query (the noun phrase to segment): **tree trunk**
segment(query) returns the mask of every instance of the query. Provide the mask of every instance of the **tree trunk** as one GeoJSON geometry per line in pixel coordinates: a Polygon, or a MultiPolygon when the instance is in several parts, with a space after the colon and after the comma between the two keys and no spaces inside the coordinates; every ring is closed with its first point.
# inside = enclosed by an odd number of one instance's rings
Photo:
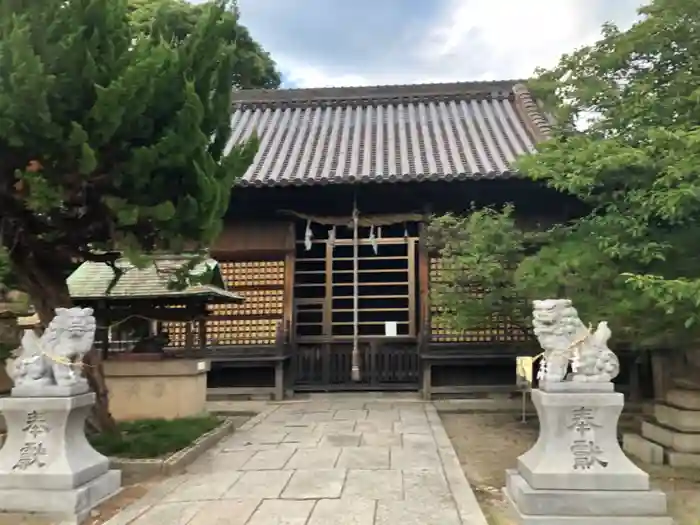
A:
{"type": "MultiPolygon", "coordinates": [[[[51,271],[56,266],[50,261],[41,261],[31,254],[23,257],[19,250],[13,250],[10,255],[13,272],[17,279],[21,289],[28,294],[44,329],[55,316],[55,309],[59,307],[71,307],[72,303],[63,273],[59,271],[51,271]]],[[[109,400],[102,362],[101,353],[94,345],[85,357],[83,371],[90,387],[96,395],[96,401],[88,424],[99,432],[117,432],[117,425],[109,410],[109,400]]]]}

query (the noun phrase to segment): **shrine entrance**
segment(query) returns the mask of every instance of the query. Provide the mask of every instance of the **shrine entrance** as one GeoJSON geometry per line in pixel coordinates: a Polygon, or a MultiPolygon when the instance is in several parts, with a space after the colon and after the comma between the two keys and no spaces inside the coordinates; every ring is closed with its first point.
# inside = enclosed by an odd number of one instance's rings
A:
{"type": "Polygon", "coordinates": [[[295,390],[386,389],[417,389],[419,378],[419,361],[417,347],[417,321],[418,317],[416,268],[418,240],[417,216],[363,217],[357,212],[350,218],[306,218],[298,221],[297,226],[294,280],[294,309],[293,328],[297,350],[295,361],[295,390]]]}

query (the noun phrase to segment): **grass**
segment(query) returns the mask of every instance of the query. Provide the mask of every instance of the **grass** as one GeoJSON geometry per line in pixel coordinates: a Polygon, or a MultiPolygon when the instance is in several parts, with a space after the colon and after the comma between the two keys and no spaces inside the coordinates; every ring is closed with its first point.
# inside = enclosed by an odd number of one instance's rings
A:
{"type": "Polygon", "coordinates": [[[185,448],[202,435],[214,429],[221,424],[222,419],[211,415],[206,416],[185,418],[173,420],[163,420],[153,419],[118,423],[119,433],[90,436],[90,441],[95,449],[104,455],[109,456],[133,459],[149,459],[163,457],[185,448]]]}

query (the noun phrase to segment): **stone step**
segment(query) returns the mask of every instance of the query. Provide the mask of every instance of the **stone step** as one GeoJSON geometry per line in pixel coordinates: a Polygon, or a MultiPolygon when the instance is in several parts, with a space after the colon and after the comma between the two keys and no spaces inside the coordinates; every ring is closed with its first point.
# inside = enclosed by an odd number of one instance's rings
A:
{"type": "MultiPolygon", "coordinates": [[[[700,384],[698,380],[692,377],[677,377],[672,380],[675,387],[681,390],[684,390],[700,392],[700,384]]],[[[690,376],[694,375],[691,372],[690,376]]]]}
{"type": "Polygon", "coordinates": [[[624,433],[622,441],[622,446],[623,450],[627,455],[638,459],[647,464],[663,465],[665,461],[665,452],[663,446],[647,439],[636,433],[624,433]]]}
{"type": "Polygon", "coordinates": [[[700,469],[700,454],[695,453],[686,453],[671,451],[666,451],[666,455],[667,463],[674,468],[687,468],[700,469]]]}
{"type": "Polygon", "coordinates": [[[668,404],[681,409],[696,411],[700,411],[700,391],[696,390],[680,389],[670,389],[666,395],[666,401],[668,404]]]}
{"type": "Polygon", "coordinates": [[[700,411],[690,410],[684,409],[661,403],[657,403],[654,408],[654,418],[663,425],[670,428],[685,432],[693,432],[700,433],[700,411]]]}
{"type": "Polygon", "coordinates": [[[628,491],[610,490],[538,490],[531,487],[523,477],[514,470],[507,470],[506,475],[506,492],[521,513],[533,516],[553,516],[570,517],[574,516],[603,517],[632,517],[667,516],[667,499],[663,492],[656,490],[628,491]]]}
{"type": "Polygon", "coordinates": [[[522,525],[673,525],[673,518],[664,516],[618,516],[614,517],[608,516],[550,516],[526,514],[522,513],[516,506],[506,488],[502,489],[507,507],[507,511],[515,524],[522,525]]]}
{"type": "Polygon", "coordinates": [[[661,445],[675,452],[691,453],[696,454],[700,454],[700,433],[694,433],[680,432],[656,422],[646,420],[642,422],[641,430],[641,434],[643,438],[661,445]]]}
{"type": "Polygon", "coordinates": [[[645,463],[659,465],[667,464],[675,468],[687,468],[700,469],[700,453],[678,452],[647,439],[638,434],[631,433],[623,434],[623,450],[629,456],[636,458],[645,463]]]}

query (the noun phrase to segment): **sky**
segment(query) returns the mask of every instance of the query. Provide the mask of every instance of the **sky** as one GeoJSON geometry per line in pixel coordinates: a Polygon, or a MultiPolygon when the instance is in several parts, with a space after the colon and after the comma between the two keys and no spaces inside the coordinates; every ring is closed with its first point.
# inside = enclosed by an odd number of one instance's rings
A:
{"type": "Polygon", "coordinates": [[[642,0],[274,0],[238,0],[243,23],[276,61],[283,76],[283,87],[317,87],[514,79],[528,77],[537,66],[548,67],[555,65],[562,54],[596,40],[603,22],[612,21],[624,29],[633,23],[642,0]]]}

